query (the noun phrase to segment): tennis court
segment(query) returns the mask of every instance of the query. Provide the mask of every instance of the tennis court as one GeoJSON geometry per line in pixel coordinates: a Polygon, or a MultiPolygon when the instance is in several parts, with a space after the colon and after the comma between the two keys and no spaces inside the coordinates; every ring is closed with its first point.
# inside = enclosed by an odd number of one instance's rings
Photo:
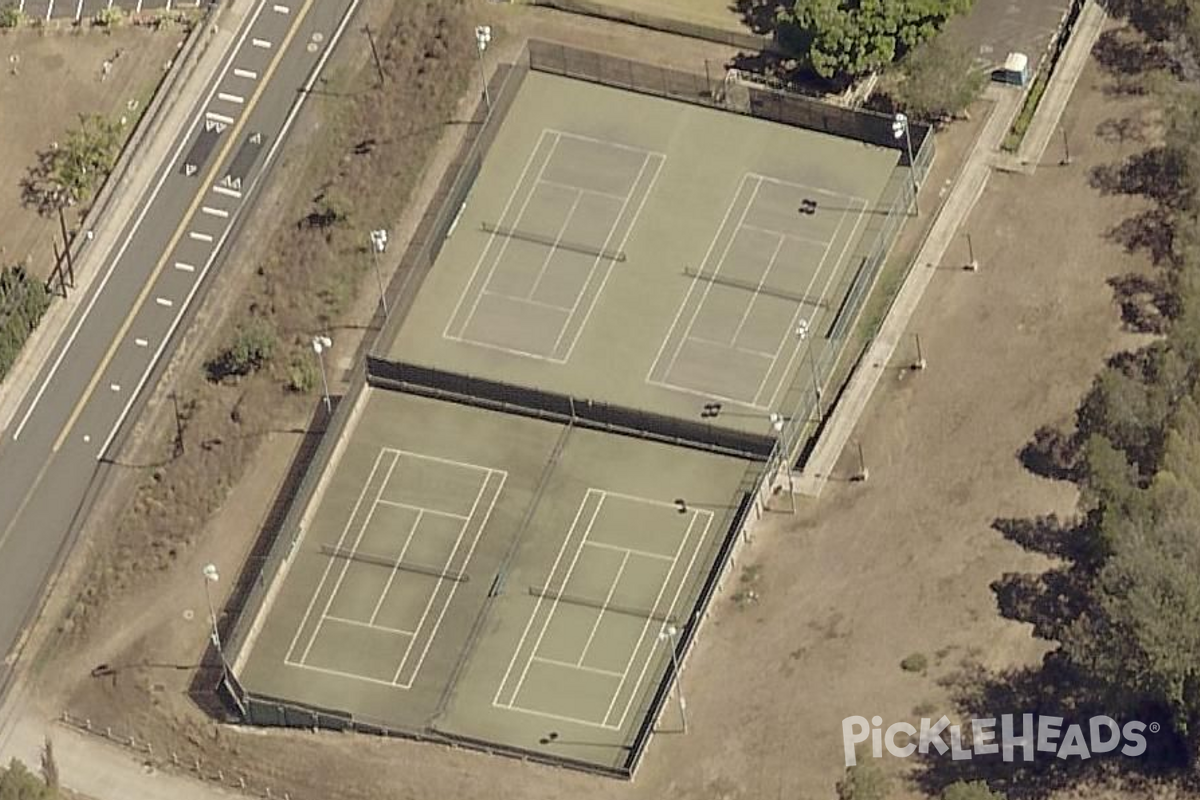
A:
{"type": "Polygon", "coordinates": [[[380,726],[487,741],[615,768],[623,764],[669,663],[671,642],[663,631],[687,626],[729,530],[733,501],[748,469],[742,460],[534,420],[380,389],[367,389],[361,412],[323,478],[326,484],[297,543],[292,563],[281,575],[234,667],[247,691],[301,706],[331,709],[380,726]]]}
{"type": "Polygon", "coordinates": [[[693,420],[710,400],[741,408],[714,424],[761,434],[793,385],[811,394],[814,378],[805,371],[822,349],[857,268],[856,248],[890,188],[900,151],[836,136],[532,71],[523,81],[433,266],[386,356],[395,360],[693,420]]]}

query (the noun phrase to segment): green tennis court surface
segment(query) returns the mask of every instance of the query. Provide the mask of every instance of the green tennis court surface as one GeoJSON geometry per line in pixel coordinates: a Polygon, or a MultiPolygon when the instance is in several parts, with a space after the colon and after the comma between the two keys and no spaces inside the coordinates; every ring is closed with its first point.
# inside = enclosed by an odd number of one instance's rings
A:
{"type": "Polygon", "coordinates": [[[899,151],[702,107],[668,101],[533,71],[524,80],[445,245],[387,356],[392,359],[694,420],[705,402],[718,400],[744,412],[724,415],[716,424],[764,434],[769,412],[780,411],[789,386],[812,386],[805,348],[821,349],[857,267],[852,255],[896,167],[899,151]]]}
{"type": "Polygon", "coordinates": [[[356,719],[401,730],[430,730],[614,768],[622,767],[670,659],[668,625],[685,626],[719,553],[748,464],[739,460],[372,388],[340,458],[329,464],[328,482],[275,597],[263,610],[261,631],[241,652],[240,682],[253,694],[352,714],[356,719]],[[674,499],[688,498],[681,513],[674,499]]]}

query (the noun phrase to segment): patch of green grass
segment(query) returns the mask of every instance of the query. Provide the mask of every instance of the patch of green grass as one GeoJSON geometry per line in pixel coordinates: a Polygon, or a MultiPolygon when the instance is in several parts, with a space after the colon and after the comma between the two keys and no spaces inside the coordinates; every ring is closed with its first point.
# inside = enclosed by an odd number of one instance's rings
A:
{"type": "Polygon", "coordinates": [[[1008,152],[1016,152],[1019,148],[1028,129],[1036,113],[1038,106],[1048,84],[1050,74],[1049,70],[1044,70],[1039,75],[1030,89],[1020,113],[1014,122],[1002,145],[1003,149],[1008,152]]]}

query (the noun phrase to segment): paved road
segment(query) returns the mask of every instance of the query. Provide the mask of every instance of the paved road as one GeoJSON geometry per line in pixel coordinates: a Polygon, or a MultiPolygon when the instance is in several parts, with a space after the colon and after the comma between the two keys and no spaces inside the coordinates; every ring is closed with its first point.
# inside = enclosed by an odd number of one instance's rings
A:
{"type": "MultiPolygon", "coordinates": [[[[173,346],[244,208],[254,199],[254,191],[359,0],[241,0],[254,4],[211,84],[201,96],[146,195],[142,197],[60,339],[0,440],[0,654],[13,654],[15,644],[76,524],[84,517],[120,443],[173,346]]],[[[0,666],[0,691],[6,682],[8,666],[0,666]]]]}

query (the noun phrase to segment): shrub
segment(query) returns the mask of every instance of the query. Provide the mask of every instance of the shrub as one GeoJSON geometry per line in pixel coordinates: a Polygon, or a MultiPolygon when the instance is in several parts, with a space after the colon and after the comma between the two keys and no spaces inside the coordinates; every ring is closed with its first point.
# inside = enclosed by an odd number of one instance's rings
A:
{"type": "Polygon", "coordinates": [[[231,343],[204,366],[210,380],[217,382],[233,377],[245,376],[260,369],[270,362],[276,346],[276,335],[266,321],[254,320],[240,327],[231,343]]]}
{"type": "Polygon", "coordinates": [[[8,5],[0,8],[0,29],[11,29],[19,27],[25,17],[17,5],[8,5]]]}
{"type": "Polygon", "coordinates": [[[1006,800],[1002,793],[991,791],[985,781],[976,781],[970,782],[959,780],[945,789],[942,794],[942,800],[1006,800]]]}
{"type": "Polygon", "coordinates": [[[319,379],[318,371],[311,356],[307,357],[302,354],[295,354],[289,361],[286,372],[286,388],[290,391],[305,394],[311,392],[316,386],[319,379]]]}
{"type": "Polygon", "coordinates": [[[900,663],[901,668],[906,672],[921,673],[925,672],[928,666],[928,659],[924,654],[919,652],[911,654],[903,659],[900,663]]]}
{"type": "Polygon", "coordinates": [[[124,18],[124,12],[119,7],[114,6],[102,9],[94,15],[92,21],[95,26],[106,28],[114,28],[119,26],[122,22],[124,18]]]}
{"type": "Polygon", "coordinates": [[[836,786],[838,800],[885,800],[888,796],[888,781],[877,762],[865,751],[860,751],[858,762],[853,766],[846,768],[843,778],[836,786]]]}

